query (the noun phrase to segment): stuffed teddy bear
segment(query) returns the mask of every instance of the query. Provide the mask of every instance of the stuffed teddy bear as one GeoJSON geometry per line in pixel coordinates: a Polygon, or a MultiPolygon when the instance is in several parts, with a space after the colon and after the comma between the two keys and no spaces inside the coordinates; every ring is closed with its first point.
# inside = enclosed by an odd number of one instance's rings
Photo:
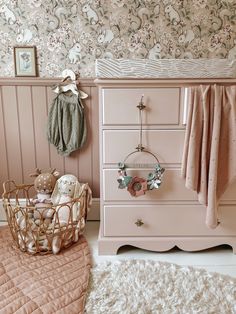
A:
{"type": "Polygon", "coordinates": [[[36,177],[34,184],[35,190],[37,191],[37,195],[33,198],[32,202],[35,207],[35,209],[33,215],[35,222],[37,225],[41,224],[42,220],[47,225],[49,225],[52,221],[52,217],[54,213],[54,210],[50,207],[54,204],[53,203],[51,199],[51,195],[55,186],[59,173],[56,169],[54,169],[48,172],[42,173],[37,167],[36,172],[30,175],[32,177],[36,177]]]}

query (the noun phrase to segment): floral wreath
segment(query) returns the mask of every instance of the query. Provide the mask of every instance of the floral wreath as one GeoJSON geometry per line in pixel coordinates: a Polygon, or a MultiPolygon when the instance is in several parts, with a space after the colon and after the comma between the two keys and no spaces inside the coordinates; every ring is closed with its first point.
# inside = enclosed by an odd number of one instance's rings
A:
{"type": "MultiPolygon", "coordinates": [[[[154,170],[148,174],[147,178],[144,178],[136,176],[131,176],[127,174],[127,165],[123,162],[118,163],[119,170],[118,171],[118,178],[117,180],[119,184],[118,187],[119,189],[123,189],[127,188],[127,190],[132,196],[137,197],[145,194],[147,190],[159,189],[162,183],[162,180],[163,174],[165,170],[160,164],[158,160],[156,161],[158,161],[155,165],[154,170]]],[[[144,151],[151,154],[152,155],[157,159],[153,154],[147,151],[144,151]]],[[[133,154],[132,152],[130,155],[133,154]]]]}

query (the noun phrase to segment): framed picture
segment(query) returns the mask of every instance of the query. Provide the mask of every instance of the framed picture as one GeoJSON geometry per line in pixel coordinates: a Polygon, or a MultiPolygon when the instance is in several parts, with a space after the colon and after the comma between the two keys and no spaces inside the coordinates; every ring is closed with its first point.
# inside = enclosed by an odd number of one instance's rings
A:
{"type": "Polygon", "coordinates": [[[17,46],[15,47],[14,48],[14,58],[15,72],[15,76],[23,76],[21,77],[28,76],[35,76],[37,75],[36,66],[36,47],[34,46],[17,46]]]}

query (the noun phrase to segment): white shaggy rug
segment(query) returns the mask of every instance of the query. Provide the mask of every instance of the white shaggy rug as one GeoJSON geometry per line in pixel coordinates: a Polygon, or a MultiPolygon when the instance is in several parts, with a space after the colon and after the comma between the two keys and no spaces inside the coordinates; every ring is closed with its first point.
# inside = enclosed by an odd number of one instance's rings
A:
{"type": "Polygon", "coordinates": [[[154,313],[175,314],[196,313],[211,314],[225,314],[236,313],[236,279],[215,273],[209,273],[204,270],[191,267],[185,267],[163,262],[159,262],[147,260],[128,260],[124,261],[108,262],[99,264],[92,269],[89,290],[87,298],[85,314],[150,314],[154,313]]]}

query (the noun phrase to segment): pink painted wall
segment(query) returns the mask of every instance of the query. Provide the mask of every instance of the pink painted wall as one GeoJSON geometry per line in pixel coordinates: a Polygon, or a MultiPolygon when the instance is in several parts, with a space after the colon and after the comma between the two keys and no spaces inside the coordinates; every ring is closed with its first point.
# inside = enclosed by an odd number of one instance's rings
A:
{"type": "Polygon", "coordinates": [[[63,157],[57,154],[56,148],[48,143],[46,135],[47,114],[53,98],[55,95],[51,90],[51,86],[55,84],[58,80],[54,79],[42,79],[38,78],[22,79],[12,79],[2,78],[0,81],[0,179],[0,191],[2,194],[2,184],[5,180],[12,179],[19,183],[30,183],[34,180],[28,176],[35,168],[46,169],[51,167],[59,169],[60,174],[71,173],[77,176],[81,182],[88,182],[92,189],[94,198],[99,196],[99,163],[98,122],[98,91],[92,79],[81,80],[80,84],[80,88],[90,96],[84,102],[88,128],[88,137],[86,145],[80,150],[74,152],[68,157],[63,157]]]}

